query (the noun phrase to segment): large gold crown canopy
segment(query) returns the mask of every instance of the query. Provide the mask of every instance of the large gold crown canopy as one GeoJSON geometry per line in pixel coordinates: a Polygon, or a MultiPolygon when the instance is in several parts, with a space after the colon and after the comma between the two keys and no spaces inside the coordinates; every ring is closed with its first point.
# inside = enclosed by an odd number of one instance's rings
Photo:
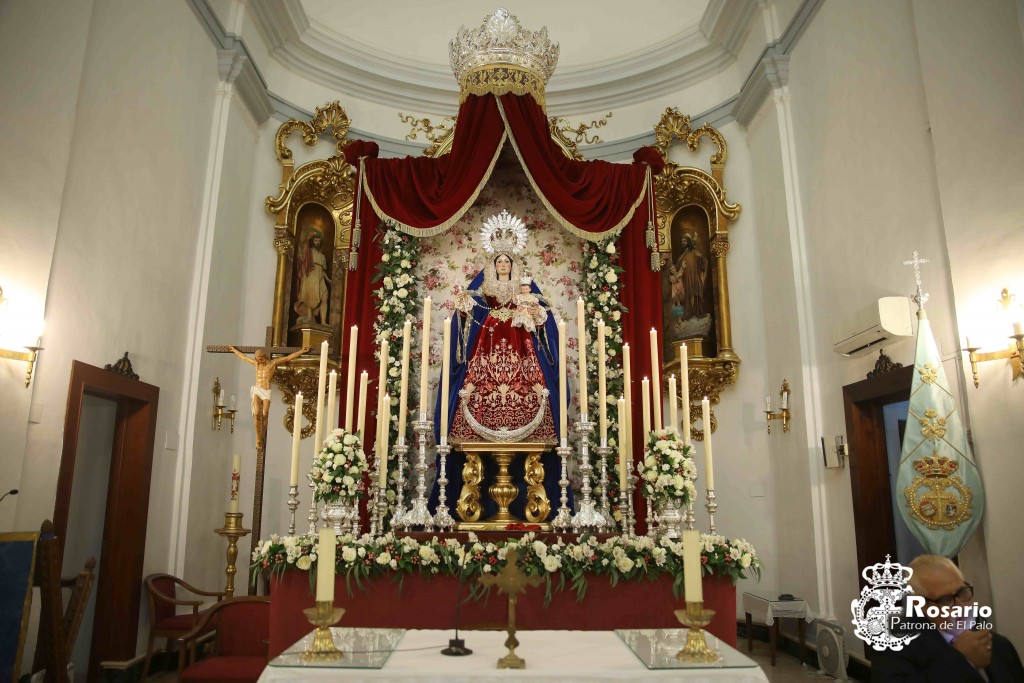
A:
{"type": "Polygon", "coordinates": [[[460,104],[470,94],[505,94],[510,92],[518,95],[531,94],[543,108],[545,104],[544,88],[556,68],[559,55],[559,45],[548,38],[546,26],[537,31],[523,29],[516,16],[499,7],[492,16],[486,17],[480,27],[471,30],[462,25],[449,47],[450,60],[453,71],[460,85],[460,104]]]}

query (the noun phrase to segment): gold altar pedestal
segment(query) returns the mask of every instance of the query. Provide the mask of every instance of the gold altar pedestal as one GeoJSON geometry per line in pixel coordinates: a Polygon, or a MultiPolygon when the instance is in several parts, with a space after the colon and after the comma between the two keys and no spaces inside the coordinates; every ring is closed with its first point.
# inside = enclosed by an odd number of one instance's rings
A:
{"type": "Polygon", "coordinates": [[[456,508],[459,521],[455,524],[458,531],[504,531],[509,524],[523,523],[540,526],[542,531],[550,531],[550,523],[542,521],[548,517],[551,509],[550,504],[543,487],[544,469],[540,459],[541,455],[555,444],[536,440],[535,442],[496,443],[488,442],[452,442],[453,448],[466,454],[467,461],[464,467],[464,484],[456,508]],[[493,457],[499,467],[495,483],[488,487],[488,493],[498,506],[498,512],[487,520],[479,521],[482,513],[480,490],[482,471],[481,455],[493,457]],[[518,495],[518,487],[512,480],[509,467],[516,457],[525,457],[524,476],[527,486],[526,520],[520,519],[511,514],[508,508],[518,495]]]}

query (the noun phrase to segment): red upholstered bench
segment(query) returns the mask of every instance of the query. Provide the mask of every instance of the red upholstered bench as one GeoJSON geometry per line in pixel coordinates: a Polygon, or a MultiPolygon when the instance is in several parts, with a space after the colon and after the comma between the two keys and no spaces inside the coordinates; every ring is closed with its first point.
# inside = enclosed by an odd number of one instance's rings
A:
{"type": "Polygon", "coordinates": [[[210,609],[199,625],[180,639],[179,681],[257,681],[268,662],[268,651],[270,604],[268,596],[249,596],[224,600],[210,609]],[[186,667],[186,650],[194,661],[195,641],[208,631],[210,623],[215,623],[216,631],[213,655],[186,667]]]}

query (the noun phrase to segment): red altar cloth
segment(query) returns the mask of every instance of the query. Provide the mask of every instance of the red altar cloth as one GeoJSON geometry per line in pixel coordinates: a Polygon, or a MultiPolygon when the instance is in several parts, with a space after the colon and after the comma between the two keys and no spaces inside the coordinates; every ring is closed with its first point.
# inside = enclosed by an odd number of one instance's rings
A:
{"type": "MultiPolygon", "coordinates": [[[[610,630],[622,628],[676,628],[680,625],[673,612],[686,606],[673,598],[671,577],[664,576],[654,581],[621,582],[613,588],[606,576],[591,578],[583,602],[577,602],[574,590],[552,591],[552,602],[545,608],[543,587],[528,591],[516,603],[516,625],[524,630],[610,630]]],[[[407,575],[400,593],[398,582],[382,578],[366,582],[364,592],[353,584],[352,595],[348,595],[344,576],[336,577],[334,605],[347,609],[339,626],[421,629],[454,629],[458,581],[455,577],[407,575]]],[[[271,581],[270,634],[269,655],[274,658],[312,629],[302,610],[314,605],[308,572],[286,571],[281,579],[271,581]]],[[[717,614],[706,630],[732,646],[736,646],[736,590],[727,578],[703,577],[704,606],[717,614]]],[[[465,629],[501,627],[507,620],[507,599],[493,591],[490,597],[462,603],[459,626],[465,629]]],[[[468,589],[463,585],[463,600],[468,589]]]]}

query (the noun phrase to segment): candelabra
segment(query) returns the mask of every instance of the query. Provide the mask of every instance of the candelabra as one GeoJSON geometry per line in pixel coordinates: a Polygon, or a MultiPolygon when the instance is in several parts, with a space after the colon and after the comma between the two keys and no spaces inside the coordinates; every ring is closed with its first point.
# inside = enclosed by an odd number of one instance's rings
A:
{"type": "Polygon", "coordinates": [[[595,451],[600,462],[600,477],[599,481],[600,497],[600,513],[604,521],[602,531],[610,531],[614,529],[615,525],[613,515],[610,506],[608,494],[609,482],[607,468],[607,460],[612,450],[607,445],[606,439],[602,439],[601,445],[596,447],[595,451]]]}
{"type": "Polygon", "coordinates": [[[402,526],[406,529],[416,526],[422,526],[425,531],[433,531],[433,519],[427,508],[426,487],[426,476],[427,466],[426,461],[427,435],[432,425],[425,412],[420,412],[420,420],[414,420],[412,426],[417,439],[418,449],[418,458],[415,468],[417,473],[416,494],[409,511],[404,517],[402,526]]]}
{"type": "Polygon", "coordinates": [[[580,436],[580,473],[582,477],[582,490],[583,500],[578,504],[576,513],[572,518],[572,528],[576,531],[584,531],[590,529],[601,531],[607,524],[601,512],[595,508],[595,503],[592,498],[591,477],[593,470],[589,455],[589,436],[594,427],[594,423],[587,420],[587,414],[582,414],[580,420],[577,424],[577,430],[580,436]]]}
{"type": "Polygon", "coordinates": [[[226,556],[227,562],[225,571],[226,577],[225,593],[228,598],[232,597],[234,593],[234,577],[237,572],[236,561],[238,553],[237,544],[238,539],[249,534],[250,530],[242,527],[242,513],[228,511],[225,515],[225,522],[223,528],[215,529],[215,533],[228,539],[228,544],[226,556]]]}
{"type": "Polygon", "coordinates": [[[630,473],[627,478],[628,491],[627,523],[630,536],[636,536],[635,527],[634,496],[635,488],[638,478],[635,474],[630,473]]]}
{"type": "Polygon", "coordinates": [[[715,511],[717,510],[717,506],[715,493],[715,489],[707,489],[707,499],[706,506],[709,516],[709,529],[711,534],[714,534],[716,530],[714,518],[715,511]]]}
{"type": "Polygon", "coordinates": [[[298,492],[298,485],[289,485],[289,496],[287,506],[290,512],[290,521],[288,529],[288,534],[292,536],[295,534],[295,530],[296,512],[299,505],[298,492]]]}
{"type": "Polygon", "coordinates": [[[434,524],[442,531],[453,529],[455,523],[446,504],[446,489],[448,481],[447,476],[447,456],[451,449],[446,439],[442,439],[442,443],[437,446],[439,457],[439,467],[438,478],[439,496],[438,505],[434,517],[434,524]]]}
{"type": "Polygon", "coordinates": [[[408,446],[405,442],[405,434],[399,436],[398,443],[395,447],[395,457],[397,464],[396,487],[396,500],[391,522],[391,526],[392,530],[398,530],[404,523],[404,518],[408,513],[405,507],[404,498],[404,491],[406,483],[405,472],[405,464],[408,452],[408,446]]]}
{"type": "Polygon", "coordinates": [[[387,506],[386,487],[378,485],[375,488],[372,501],[373,507],[371,518],[371,537],[376,538],[378,534],[383,535],[385,531],[385,527],[384,523],[387,512],[387,506]]]}
{"type": "Polygon", "coordinates": [[[550,524],[554,530],[567,531],[572,528],[572,523],[571,512],[568,506],[568,485],[569,485],[567,464],[568,456],[571,450],[566,444],[565,438],[563,436],[562,445],[555,449],[560,459],[561,469],[561,475],[559,480],[560,492],[560,505],[557,514],[550,524]]]}
{"type": "Polygon", "coordinates": [[[679,661],[693,663],[708,663],[717,661],[718,655],[708,647],[704,635],[704,627],[710,624],[716,611],[703,609],[703,602],[695,602],[687,601],[685,610],[676,610],[675,614],[680,623],[687,627],[687,639],[684,647],[675,655],[679,661]]]}

